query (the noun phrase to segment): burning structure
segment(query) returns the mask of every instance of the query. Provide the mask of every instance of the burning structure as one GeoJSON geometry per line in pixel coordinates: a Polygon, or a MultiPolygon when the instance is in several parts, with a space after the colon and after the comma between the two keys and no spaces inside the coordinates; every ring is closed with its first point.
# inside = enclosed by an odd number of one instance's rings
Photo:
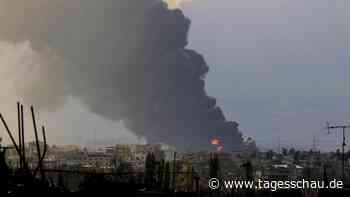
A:
{"type": "Polygon", "coordinates": [[[226,151],[241,149],[244,145],[236,122],[227,121],[221,109],[216,104],[216,99],[208,96],[205,90],[205,75],[210,70],[203,57],[195,51],[186,48],[190,21],[179,9],[169,10],[164,2],[160,0],[106,0],[102,2],[94,0],[78,0],[74,1],[66,0],[0,0],[0,22],[4,28],[0,28],[0,41],[8,43],[27,43],[30,49],[41,54],[42,58],[52,59],[52,56],[59,60],[44,64],[31,64],[29,70],[37,74],[35,78],[24,85],[15,84],[15,88],[20,90],[21,97],[29,102],[51,109],[55,109],[61,105],[69,95],[81,100],[92,112],[111,120],[122,120],[129,130],[140,136],[146,137],[149,143],[162,142],[189,150],[208,149],[208,142],[215,136],[219,136],[225,145],[226,151]],[[36,88],[40,83],[40,95],[36,88]]]}
{"type": "Polygon", "coordinates": [[[219,152],[223,151],[224,147],[224,145],[221,141],[221,140],[217,138],[213,138],[211,141],[211,144],[215,146],[217,151],[219,152]]]}

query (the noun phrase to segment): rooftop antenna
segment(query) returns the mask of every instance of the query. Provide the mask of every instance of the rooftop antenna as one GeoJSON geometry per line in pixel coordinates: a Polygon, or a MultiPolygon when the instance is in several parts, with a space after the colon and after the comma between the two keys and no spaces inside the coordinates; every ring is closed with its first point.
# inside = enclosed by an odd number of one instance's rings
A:
{"type": "Polygon", "coordinates": [[[341,124],[337,124],[331,125],[328,121],[326,124],[327,127],[326,128],[328,132],[329,135],[331,131],[332,130],[341,131],[342,133],[342,140],[343,138],[342,145],[342,178],[344,181],[345,175],[345,151],[346,141],[346,137],[345,133],[347,128],[350,128],[350,125],[341,124]]]}

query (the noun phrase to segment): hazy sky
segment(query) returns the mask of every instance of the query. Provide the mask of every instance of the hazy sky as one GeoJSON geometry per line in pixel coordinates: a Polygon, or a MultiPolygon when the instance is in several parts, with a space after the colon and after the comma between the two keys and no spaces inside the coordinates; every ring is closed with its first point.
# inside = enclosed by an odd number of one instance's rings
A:
{"type": "Polygon", "coordinates": [[[279,137],[282,144],[310,148],[314,134],[319,138],[319,145],[332,148],[339,147],[338,135],[325,135],[326,131],[321,129],[327,120],[332,121],[349,122],[350,116],[350,109],[349,105],[350,93],[347,87],[350,81],[347,74],[349,70],[350,28],[349,15],[350,2],[345,0],[330,1],[326,0],[250,0],[246,1],[238,0],[196,0],[182,4],[183,11],[192,21],[192,26],[190,32],[190,47],[195,49],[204,54],[208,63],[211,67],[207,82],[207,88],[210,94],[217,97],[229,119],[238,120],[244,134],[254,136],[259,144],[265,146],[277,146],[279,137]]]}
{"type": "MultiPolygon", "coordinates": [[[[181,3],[180,7],[192,22],[189,37],[189,47],[203,54],[211,69],[206,86],[209,94],[217,98],[228,119],[238,121],[244,136],[253,136],[259,145],[271,148],[277,147],[279,137],[282,145],[310,148],[314,134],[319,140],[319,145],[333,149],[340,147],[340,136],[335,134],[326,135],[326,131],[322,129],[326,121],[339,122],[350,122],[350,107],[348,103],[350,96],[347,86],[350,80],[347,74],[349,70],[350,28],[349,15],[350,2],[346,0],[244,0],[194,0],[181,3]]],[[[79,100],[70,98],[63,108],[55,112],[42,112],[39,120],[49,126],[49,138],[52,143],[85,143],[93,139],[95,130],[109,143],[118,142],[138,142],[137,137],[125,129],[121,123],[109,121],[88,112],[79,100]]],[[[0,57],[1,97],[3,101],[0,105],[2,111],[9,120],[11,126],[15,129],[15,106],[16,96],[11,94],[12,90],[7,76],[15,76],[15,83],[21,83],[24,77],[28,80],[35,77],[35,72],[27,72],[28,64],[44,65],[60,61],[55,59],[43,59],[41,55],[32,50],[28,43],[12,43],[0,42],[0,57]]]]}
{"type": "MultiPolygon", "coordinates": [[[[1,112],[6,120],[12,132],[16,135],[17,131],[17,119],[16,102],[19,101],[25,106],[25,131],[27,140],[29,141],[34,139],[33,127],[29,109],[31,102],[22,98],[18,93],[26,95],[28,90],[33,91],[38,95],[46,96],[44,92],[51,93],[44,91],[42,81],[37,80],[38,78],[42,79],[41,72],[47,67],[60,62],[61,60],[55,58],[44,53],[40,53],[33,50],[29,42],[12,43],[4,42],[0,42],[0,89],[1,87],[0,96],[1,100],[0,105],[1,112]]],[[[39,126],[43,125],[47,128],[48,144],[77,144],[93,146],[95,145],[121,143],[144,143],[143,139],[136,136],[125,128],[120,121],[107,120],[101,116],[91,113],[83,103],[77,98],[69,97],[61,107],[54,110],[49,108],[45,108],[40,105],[35,105],[37,120],[39,126]]],[[[0,131],[0,135],[9,143],[9,139],[1,123],[0,131]]],[[[52,73],[52,75],[44,77],[44,80],[59,80],[54,77],[59,73],[52,73]]],[[[60,95],[57,91],[62,91],[62,88],[58,87],[51,90],[53,95],[60,95]]]]}

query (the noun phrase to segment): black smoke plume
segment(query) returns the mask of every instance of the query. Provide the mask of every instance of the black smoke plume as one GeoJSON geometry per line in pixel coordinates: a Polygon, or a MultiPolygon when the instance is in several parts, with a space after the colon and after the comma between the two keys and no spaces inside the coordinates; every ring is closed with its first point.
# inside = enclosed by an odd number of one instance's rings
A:
{"type": "Polygon", "coordinates": [[[214,98],[208,96],[205,90],[205,76],[209,69],[203,57],[196,52],[185,48],[187,44],[187,36],[191,21],[179,10],[169,10],[164,2],[157,0],[41,0],[0,0],[0,40],[8,42],[20,42],[29,41],[35,51],[44,51],[48,49],[65,60],[63,64],[50,64],[40,71],[40,76],[37,84],[41,84],[40,89],[40,95],[31,94],[38,91],[26,91],[25,99],[50,108],[59,106],[65,98],[70,95],[78,98],[86,104],[92,112],[113,120],[123,120],[128,129],[141,136],[145,136],[150,143],[157,142],[162,142],[176,146],[181,149],[190,149],[194,150],[211,148],[210,141],[213,137],[221,138],[227,151],[243,147],[242,137],[238,130],[238,123],[226,121],[221,109],[217,106],[214,98]]]}

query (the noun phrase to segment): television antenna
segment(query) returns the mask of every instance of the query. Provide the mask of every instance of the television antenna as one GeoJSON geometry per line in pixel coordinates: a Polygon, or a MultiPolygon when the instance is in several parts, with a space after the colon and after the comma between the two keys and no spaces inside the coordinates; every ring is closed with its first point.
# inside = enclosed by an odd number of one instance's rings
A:
{"type": "Polygon", "coordinates": [[[350,128],[350,125],[341,124],[337,124],[331,125],[328,121],[326,124],[326,128],[328,132],[329,135],[332,129],[333,130],[334,130],[342,132],[342,164],[342,177],[343,181],[345,177],[345,153],[346,141],[346,137],[345,132],[346,134],[346,129],[350,128]]]}

